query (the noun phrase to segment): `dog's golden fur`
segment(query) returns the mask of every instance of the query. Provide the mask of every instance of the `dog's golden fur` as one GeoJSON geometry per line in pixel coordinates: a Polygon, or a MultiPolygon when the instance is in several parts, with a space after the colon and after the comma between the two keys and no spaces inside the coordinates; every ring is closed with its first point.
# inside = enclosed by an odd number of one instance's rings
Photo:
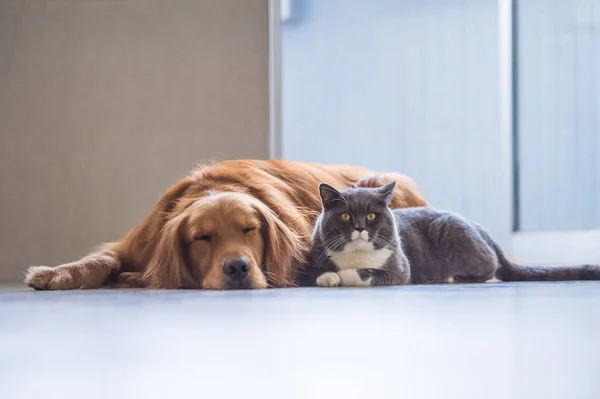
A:
{"type": "Polygon", "coordinates": [[[373,187],[394,179],[398,182],[392,207],[409,207],[426,205],[418,187],[409,177],[394,173],[378,174],[359,167],[326,165],[285,161],[237,160],[202,166],[172,186],[160,199],[142,223],[132,229],[118,242],[107,244],[100,250],[77,261],[55,267],[38,266],[29,268],[26,278],[27,285],[37,289],[71,289],[113,286],[161,288],[197,288],[210,289],[288,287],[296,284],[298,270],[305,261],[314,221],[321,207],[317,189],[319,182],[326,182],[340,189],[355,185],[373,187]],[[249,260],[250,268],[246,282],[237,285],[227,279],[223,271],[223,264],[228,258],[243,257],[249,260]]]}

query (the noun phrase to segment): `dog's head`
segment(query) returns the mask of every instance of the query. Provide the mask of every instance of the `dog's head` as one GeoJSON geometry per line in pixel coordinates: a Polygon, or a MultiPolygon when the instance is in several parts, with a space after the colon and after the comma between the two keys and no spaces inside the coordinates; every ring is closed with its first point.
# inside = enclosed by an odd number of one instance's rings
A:
{"type": "Polygon", "coordinates": [[[259,199],[247,193],[233,192],[211,192],[206,195],[181,204],[182,209],[169,218],[160,231],[159,238],[144,277],[150,286],[165,288],[242,289],[290,286],[293,280],[293,264],[302,259],[306,250],[306,244],[300,234],[282,221],[281,217],[259,199]]]}

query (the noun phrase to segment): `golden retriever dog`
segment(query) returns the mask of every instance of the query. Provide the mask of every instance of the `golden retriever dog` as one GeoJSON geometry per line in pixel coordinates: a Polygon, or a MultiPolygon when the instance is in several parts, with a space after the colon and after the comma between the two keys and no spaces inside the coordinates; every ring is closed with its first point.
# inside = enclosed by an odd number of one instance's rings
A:
{"type": "Polygon", "coordinates": [[[160,199],[142,223],[132,229],[119,241],[104,245],[100,250],[74,262],[54,267],[35,266],[28,269],[25,281],[28,286],[42,290],[90,289],[102,287],[142,287],[166,289],[189,288],[214,289],[257,289],[271,287],[288,287],[297,285],[301,268],[305,264],[314,222],[321,206],[318,194],[318,183],[326,182],[340,189],[352,186],[376,187],[394,179],[398,183],[392,207],[422,206],[426,203],[416,183],[407,176],[394,173],[379,174],[360,167],[332,165],[273,160],[236,160],[201,166],[171,187],[160,199]]]}

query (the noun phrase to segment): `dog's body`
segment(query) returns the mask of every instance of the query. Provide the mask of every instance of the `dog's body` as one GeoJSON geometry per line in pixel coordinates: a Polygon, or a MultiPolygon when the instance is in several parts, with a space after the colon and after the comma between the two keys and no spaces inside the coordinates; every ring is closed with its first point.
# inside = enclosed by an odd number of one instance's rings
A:
{"type": "Polygon", "coordinates": [[[142,223],[132,229],[118,242],[107,244],[99,251],[74,262],[54,267],[39,266],[30,268],[25,281],[31,287],[38,289],[71,289],[113,286],[163,288],[195,288],[214,289],[283,287],[296,285],[298,268],[305,264],[314,221],[321,208],[317,187],[321,181],[329,181],[335,188],[342,189],[355,185],[363,187],[377,187],[391,180],[397,181],[397,187],[391,204],[392,208],[422,206],[426,203],[416,183],[406,176],[394,173],[378,174],[360,167],[281,161],[240,160],[223,162],[200,167],[174,185],[165,193],[142,223]]]}

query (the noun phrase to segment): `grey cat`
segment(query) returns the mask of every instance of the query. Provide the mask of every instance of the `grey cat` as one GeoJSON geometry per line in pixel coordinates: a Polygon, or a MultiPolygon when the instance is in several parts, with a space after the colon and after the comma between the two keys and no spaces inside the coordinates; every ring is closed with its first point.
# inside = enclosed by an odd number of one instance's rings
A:
{"type": "Polygon", "coordinates": [[[309,285],[328,286],[370,286],[462,282],[485,282],[495,278],[502,281],[539,281],[600,280],[600,266],[590,265],[555,267],[523,266],[512,263],[507,259],[498,245],[481,226],[456,214],[427,207],[408,208],[391,210],[389,206],[396,183],[392,182],[380,188],[351,188],[340,192],[328,184],[321,183],[319,187],[323,210],[317,220],[313,235],[306,278],[309,285]]]}

